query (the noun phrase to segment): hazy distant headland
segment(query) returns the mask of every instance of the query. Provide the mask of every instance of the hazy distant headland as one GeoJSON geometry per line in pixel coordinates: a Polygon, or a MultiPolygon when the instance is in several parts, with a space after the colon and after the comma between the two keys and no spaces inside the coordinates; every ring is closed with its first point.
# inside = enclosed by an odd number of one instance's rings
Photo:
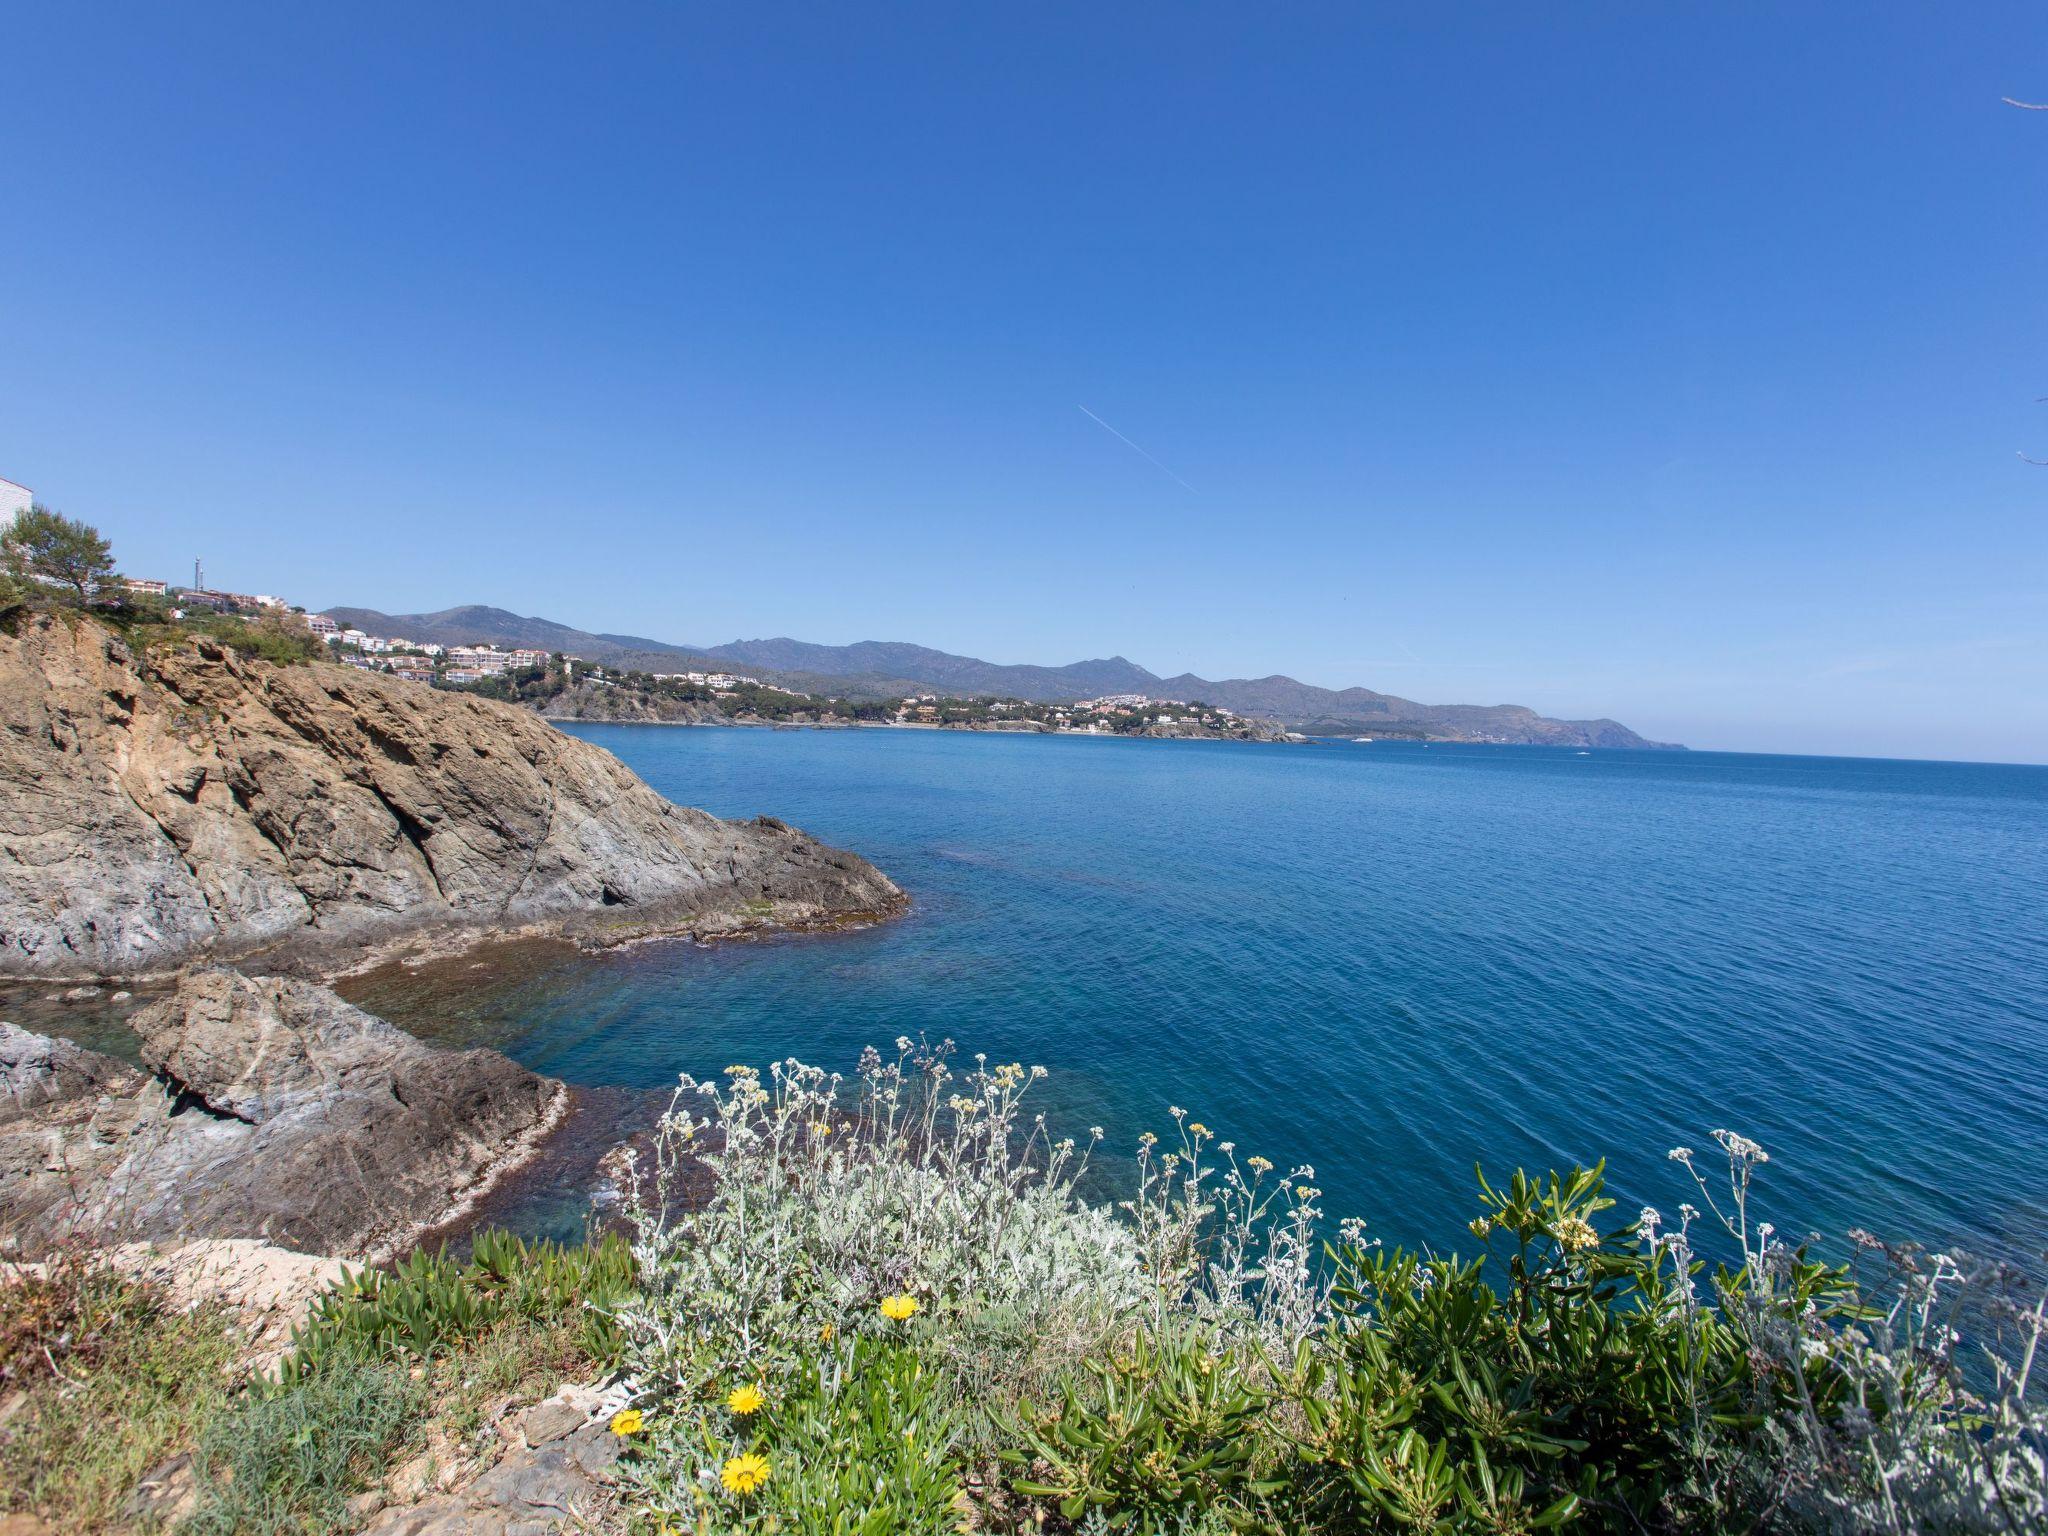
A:
{"type": "Polygon", "coordinates": [[[659,673],[693,662],[715,670],[742,664],[763,680],[798,692],[878,699],[928,692],[1064,703],[1118,693],[1207,702],[1245,715],[1266,718],[1304,734],[1347,735],[1529,745],[1682,750],[1677,744],[1649,741],[1616,720],[1554,720],[1524,705],[1429,705],[1357,686],[1333,691],[1278,674],[1264,678],[1211,680],[1185,673],[1165,678],[1120,656],[1053,666],[994,663],[908,643],[867,641],[838,647],[776,637],[700,647],[628,635],[594,633],[484,605],[465,605],[432,613],[396,615],[350,606],[325,610],[336,623],[371,633],[442,645],[493,644],[568,653],[603,666],[659,673]]]}

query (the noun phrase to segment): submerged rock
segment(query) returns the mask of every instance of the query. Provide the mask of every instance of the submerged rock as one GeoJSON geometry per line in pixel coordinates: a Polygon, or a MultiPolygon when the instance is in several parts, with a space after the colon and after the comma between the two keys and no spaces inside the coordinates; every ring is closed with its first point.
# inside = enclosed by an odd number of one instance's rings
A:
{"type": "Polygon", "coordinates": [[[0,1025],[0,1230],[18,1246],[80,1230],[106,1241],[255,1237],[303,1252],[375,1257],[391,1252],[422,1228],[447,1218],[533,1150],[567,1104],[564,1088],[488,1050],[447,1051],[428,1046],[311,983],[210,967],[186,974],[173,994],[131,1018],[148,1076],[109,1057],[0,1025]]]}
{"type": "Polygon", "coordinates": [[[286,667],[244,658],[203,637],[143,655],[90,619],[34,614],[0,640],[0,975],[77,979],[131,976],[291,943],[329,961],[391,936],[438,928],[479,936],[562,922],[602,940],[742,914],[788,924],[826,923],[896,909],[903,894],[868,862],[777,824],[725,821],[665,801],[608,752],[555,730],[526,709],[322,663],[286,667]]]}

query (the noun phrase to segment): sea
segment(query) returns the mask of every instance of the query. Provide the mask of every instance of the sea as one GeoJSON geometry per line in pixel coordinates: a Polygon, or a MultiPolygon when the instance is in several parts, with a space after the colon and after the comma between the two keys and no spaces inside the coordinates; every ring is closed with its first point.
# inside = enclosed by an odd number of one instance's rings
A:
{"type": "MultiPolygon", "coordinates": [[[[578,1087],[583,1115],[559,1149],[494,1195],[481,1216],[532,1233],[572,1236],[591,1216],[598,1153],[658,1113],[679,1077],[791,1057],[851,1074],[863,1047],[911,1036],[1049,1070],[1031,1093],[1057,1135],[1105,1130],[1089,1190],[1110,1199],[1128,1182],[1141,1133],[1172,1137],[1176,1107],[1249,1156],[1310,1168],[1330,1221],[1356,1215],[1386,1244],[1470,1249],[1478,1169],[1491,1177],[1606,1162],[1614,1223],[1700,1198],[1672,1147],[1713,1168],[1716,1130],[1736,1131],[1765,1147],[1752,1213],[1839,1256],[1849,1229],[2006,1259],[2042,1274],[2048,1243],[2048,768],[1808,757],[1316,740],[1263,744],[901,730],[777,730],[581,724],[566,728],[614,753],[668,798],[731,818],[770,813],[874,860],[913,897],[906,917],[856,931],[712,944],[665,940],[587,956],[561,944],[512,945],[416,970],[391,967],[346,982],[344,995],[437,1043],[492,1046],[578,1087]]],[[[6,1016],[118,1049],[124,1029],[23,990],[6,1016]]]]}
{"type": "MultiPolygon", "coordinates": [[[[1849,1228],[2038,1265],[2048,1245],[2048,768],[1695,752],[1643,752],[1328,740],[1259,744],[897,730],[767,730],[583,724],[566,728],[614,753],[668,798],[731,818],[771,813],[878,863],[914,898],[907,917],[855,932],[711,945],[663,941],[590,957],[547,945],[518,959],[362,977],[351,994],[429,1039],[495,1046],[628,1118],[662,1102],[678,1077],[792,1057],[851,1074],[862,1048],[912,1036],[1049,1069],[1033,1092],[1055,1133],[1106,1132],[1092,1181],[1112,1195],[1146,1129],[1171,1139],[1176,1106],[1249,1155],[1310,1168],[1328,1217],[1359,1216],[1384,1243],[1469,1248],[1477,1178],[1606,1161],[1615,1222],[1700,1199],[1672,1147],[1713,1168],[1717,1128],[1763,1145],[1752,1213],[1838,1253],[1849,1228]]],[[[587,1208],[588,1175],[573,1168],[501,1203],[492,1218],[559,1233],[587,1208]]]]}

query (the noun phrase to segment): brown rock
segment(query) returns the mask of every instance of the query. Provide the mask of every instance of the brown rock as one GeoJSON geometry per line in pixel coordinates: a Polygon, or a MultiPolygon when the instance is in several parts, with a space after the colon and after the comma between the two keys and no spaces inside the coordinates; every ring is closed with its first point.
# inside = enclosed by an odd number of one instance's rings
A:
{"type": "Polygon", "coordinates": [[[784,828],[722,820],[668,803],[604,750],[558,732],[528,710],[321,663],[287,667],[243,659],[205,639],[142,657],[94,621],[43,614],[0,636],[0,974],[79,979],[163,971],[201,955],[229,957],[286,941],[326,961],[366,942],[434,928],[474,937],[562,921],[599,940],[684,927],[768,901],[776,921],[802,925],[894,910],[903,894],[868,863],[784,828]]]}

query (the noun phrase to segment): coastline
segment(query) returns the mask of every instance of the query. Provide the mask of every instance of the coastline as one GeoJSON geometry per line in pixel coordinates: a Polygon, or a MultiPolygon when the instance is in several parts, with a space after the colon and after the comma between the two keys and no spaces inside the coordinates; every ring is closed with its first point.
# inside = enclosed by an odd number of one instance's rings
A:
{"type": "Polygon", "coordinates": [[[241,962],[273,961],[280,972],[330,984],[391,965],[411,967],[457,959],[504,945],[557,943],[589,955],[645,943],[684,940],[706,945],[762,937],[857,931],[899,918],[911,908],[912,897],[901,891],[893,902],[879,909],[839,910],[792,902],[774,904],[776,909],[758,913],[729,907],[652,910],[636,916],[606,917],[603,909],[553,915],[512,926],[488,927],[477,921],[430,921],[366,944],[337,939],[330,944],[309,944],[298,936],[270,949],[242,955],[241,962]],[[349,949],[345,959],[331,953],[340,946],[349,949]]]}
{"type": "Polygon", "coordinates": [[[904,731],[1006,736],[1053,736],[1070,738],[1160,741],[1208,741],[1241,744],[1302,744],[1315,738],[1291,731],[1271,736],[1249,736],[1220,733],[1185,734],[1175,733],[1106,732],[1069,729],[1046,730],[1024,725],[959,725],[939,723],[879,721],[785,721],[727,718],[719,721],[672,719],[634,719],[536,713],[537,717],[552,725],[573,724],[721,729],[762,729],[780,731],[904,731]]]}
{"type": "MultiPolygon", "coordinates": [[[[431,1216],[420,1218],[375,1238],[366,1245],[359,1262],[373,1266],[391,1262],[418,1247],[423,1240],[437,1230],[457,1226],[513,1176],[538,1159],[556,1135],[570,1125],[576,1096],[568,1084],[559,1082],[545,1116],[530,1129],[510,1142],[465,1189],[451,1191],[453,1202],[431,1216]]],[[[354,1263],[356,1255],[340,1255],[354,1263]]]]}

